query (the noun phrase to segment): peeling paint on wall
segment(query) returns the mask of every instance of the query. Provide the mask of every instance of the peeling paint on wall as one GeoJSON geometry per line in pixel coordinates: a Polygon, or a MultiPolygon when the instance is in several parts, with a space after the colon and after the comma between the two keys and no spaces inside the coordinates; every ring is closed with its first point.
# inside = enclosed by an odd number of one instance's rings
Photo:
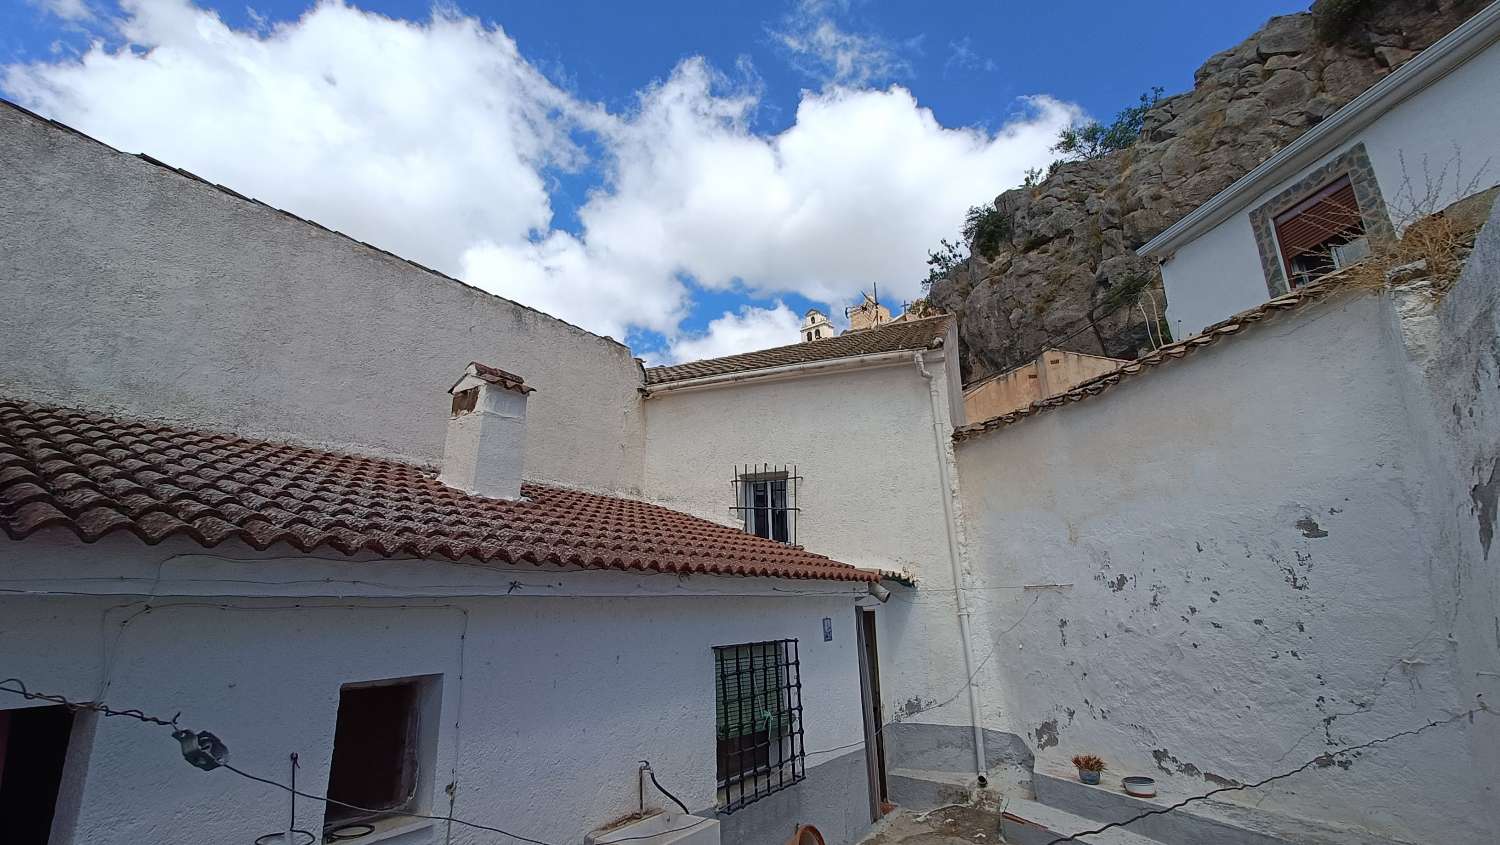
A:
{"type": "Polygon", "coordinates": [[[1301,531],[1304,537],[1311,538],[1323,538],[1328,536],[1328,532],[1320,527],[1316,520],[1309,517],[1303,517],[1295,522],[1295,527],[1301,531]]]}
{"type": "Polygon", "coordinates": [[[1471,498],[1476,509],[1479,535],[1484,557],[1487,560],[1495,528],[1497,511],[1497,499],[1500,499],[1500,459],[1492,464],[1488,480],[1482,484],[1475,484],[1471,490],[1471,498]]]}
{"type": "Polygon", "coordinates": [[[1038,751],[1059,745],[1059,733],[1056,719],[1046,721],[1040,724],[1033,733],[1038,751]]]}

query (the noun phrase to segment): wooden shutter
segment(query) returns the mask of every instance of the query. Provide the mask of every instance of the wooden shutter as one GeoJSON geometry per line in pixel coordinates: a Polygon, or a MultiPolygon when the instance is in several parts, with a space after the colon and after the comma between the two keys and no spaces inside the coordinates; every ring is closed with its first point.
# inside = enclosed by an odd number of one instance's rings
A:
{"type": "Polygon", "coordinates": [[[1364,232],[1359,210],[1352,185],[1348,177],[1344,176],[1276,217],[1274,223],[1278,242],[1283,260],[1289,264],[1297,256],[1324,245],[1331,239],[1356,236],[1364,232]]]}

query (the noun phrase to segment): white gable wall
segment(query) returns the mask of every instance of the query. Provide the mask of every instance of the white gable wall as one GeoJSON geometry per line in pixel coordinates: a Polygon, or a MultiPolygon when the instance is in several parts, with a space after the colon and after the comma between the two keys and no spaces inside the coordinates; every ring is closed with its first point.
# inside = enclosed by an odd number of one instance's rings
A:
{"type": "Polygon", "coordinates": [[[0,395],[188,425],[435,464],[441,459],[450,397],[445,392],[471,360],[503,367],[537,388],[529,407],[525,470],[528,479],[624,493],[640,489],[642,435],[639,368],[626,347],[155,165],[0,105],[0,276],[5,305],[0,314],[0,395]]]}
{"type": "Polygon", "coordinates": [[[1167,296],[1167,313],[1174,337],[1181,339],[1271,298],[1248,215],[1309,172],[1363,142],[1393,224],[1398,232],[1417,217],[1440,209],[1468,195],[1500,183],[1500,157],[1495,156],[1500,135],[1500,45],[1498,41],[1440,80],[1393,107],[1366,128],[1348,137],[1336,150],[1283,181],[1240,203],[1240,211],[1177,249],[1160,264],[1167,296]]]}

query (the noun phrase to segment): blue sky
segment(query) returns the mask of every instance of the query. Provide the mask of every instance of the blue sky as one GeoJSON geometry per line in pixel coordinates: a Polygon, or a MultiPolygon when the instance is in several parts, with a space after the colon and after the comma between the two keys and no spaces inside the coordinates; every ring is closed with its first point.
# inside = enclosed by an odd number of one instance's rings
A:
{"type": "Polygon", "coordinates": [[[835,314],[873,282],[893,304],[916,295],[926,249],[957,230],[964,209],[1014,184],[1025,169],[1050,160],[1046,145],[1059,126],[1087,115],[1106,117],[1155,84],[1173,93],[1191,88],[1193,71],[1206,57],[1239,41],[1271,16],[1301,10],[1303,3],[1262,0],[1205,6],[1200,2],[784,2],[462,2],[444,5],[388,0],[322,7],[286,1],[189,5],[183,0],[5,0],[0,37],[0,92],[125,149],[146,152],[617,338],[655,362],[791,342],[795,317],[812,304],[835,314]]]}

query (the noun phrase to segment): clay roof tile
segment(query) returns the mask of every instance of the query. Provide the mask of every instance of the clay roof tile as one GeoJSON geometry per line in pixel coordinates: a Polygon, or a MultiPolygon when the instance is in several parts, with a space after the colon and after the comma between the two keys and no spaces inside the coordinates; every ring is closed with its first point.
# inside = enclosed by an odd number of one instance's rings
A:
{"type": "Polygon", "coordinates": [[[17,542],[45,529],[66,529],[87,543],[124,530],[150,545],[180,535],[209,548],[234,538],[260,550],[282,543],[304,552],[327,548],[349,556],[366,550],[382,556],[412,555],[435,560],[469,560],[498,564],[555,564],[600,569],[863,581],[877,581],[881,575],[688,515],[638,501],[536,484],[523,484],[523,500],[503,501],[469,495],[443,485],[422,468],[396,462],[213,433],[140,424],[77,411],[0,399],[0,530],[17,542]]]}

